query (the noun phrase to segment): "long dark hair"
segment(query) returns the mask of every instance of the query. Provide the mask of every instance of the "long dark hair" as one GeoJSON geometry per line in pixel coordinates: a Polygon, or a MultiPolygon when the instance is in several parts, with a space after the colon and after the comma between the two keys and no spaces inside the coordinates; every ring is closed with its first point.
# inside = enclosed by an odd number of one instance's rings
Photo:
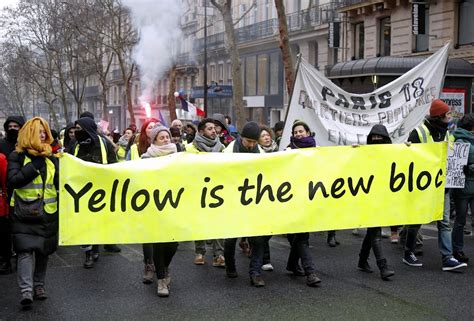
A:
{"type": "Polygon", "coordinates": [[[146,129],[151,122],[153,122],[158,123],[159,121],[158,120],[154,118],[149,118],[141,127],[138,144],[138,151],[140,156],[147,151],[148,147],[150,147],[151,144],[150,144],[148,136],[146,134],[146,129]]]}

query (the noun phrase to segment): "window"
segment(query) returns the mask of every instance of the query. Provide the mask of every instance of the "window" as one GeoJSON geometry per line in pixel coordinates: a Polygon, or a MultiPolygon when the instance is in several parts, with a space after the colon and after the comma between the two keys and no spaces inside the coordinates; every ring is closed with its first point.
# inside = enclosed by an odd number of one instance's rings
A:
{"type": "Polygon", "coordinates": [[[208,80],[209,81],[215,81],[216,79],[216,67],[215,65],[211,65],[210,68],[210,76],[208,80]]]}
{"type": "Polygon", "coordinates": [[[250,56],[245,58],[245,75],[246,73],[245,82],[246,83],[245,90],[245,95],[249,96],[254,95],[256,95],[256,56],[250,56]]]}
{"type": "Polygon", "coordinates": [[[224,66],[223,64],[219,64],[218,67],[218,78],[217,82],[220,84],[223,84],[224,76],[224,66]]]}
{"type": "Polygon", "coordinates": [[[474,44],[474,19],[472,18],[474,15],[474,0],[464,0],[459,3],[459,39],[458,41],[460,45],[469,44],[474,44]]]}
{"type": "Polygon", "coordinates": [[[270,82],[269,94],[272,95],[278,95],[279,93],[279,87],[280,69],[279,71],[280,63],[280,54],[277,52],[270,54],[270,79],[269,84],[270,82]]]}
{"type": "Polygon", "coordinates": [[[268,56],[267,54],[263,54],[258,56],[258,72],[257,76],[258,78],[257,91],[257,95],[264,95],[268,94],[268,65],[269,61],[268,56]]]}
{"type": "MultiPolygon", "coordinates": [[[[229,61],[227,64],[227,83],[228,85],[232,85],[232,65],[229,61]]],[[[241,67],[242,71],[244,68],[241,67]]]]}
{"type": "Polygon", "coordinates": [[[423,34],[415,35],[415,52],[419,52],[428,51],[429,49],[429,6],[425,6],[425,14],[424,18],[425,24],[424,23],[425,29],[425,34],[423,34]]]}
{"type": "Polygon", "coordinates": [[[363,23],[358,23],[354,25],[354,42],[353,46],[354,50],[354,58],[357,59],[363,59],[364,57],[364,43],[365,39],[364,34],[364,23],[362,22],[363,23]]]}
{"type": "Polygon", "coordinates": [[[196,83],[195,79],[196,77],[195,76],[191,76],[191,81],[190,86],[191,88],[195,86],[195,81],[196,83]]]}
{"type": "Polygon", "coordinates": [[[380,19],[379,38],[379,52],[380,56],[388,56],[390,55],[391,43],[391,26],[390,17],[387,17],[380,19]]]}

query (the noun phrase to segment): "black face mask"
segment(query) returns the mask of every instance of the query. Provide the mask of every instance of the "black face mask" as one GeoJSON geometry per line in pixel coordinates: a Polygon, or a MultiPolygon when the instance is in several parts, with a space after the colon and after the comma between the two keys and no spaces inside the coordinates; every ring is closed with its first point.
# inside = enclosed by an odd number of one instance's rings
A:
{"type": "Polygon", "coordinates": [[[16,142],[18,137],[19,130],[15,129],[9,129],[6,131],[7,135],[7,140],[11,142],[16,142]]]}
{"type": "Polygon", "coordinates": [[[84,142],[89,139],[90,139],[89,134],[84,130],[77,130],[76,128],[75,133],[75,138],[79,143],[84,142]]]}

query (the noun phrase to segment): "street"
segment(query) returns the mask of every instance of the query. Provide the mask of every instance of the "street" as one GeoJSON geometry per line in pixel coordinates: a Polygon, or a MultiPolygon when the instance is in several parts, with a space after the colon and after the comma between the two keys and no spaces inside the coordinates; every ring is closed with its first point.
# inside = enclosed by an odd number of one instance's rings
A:
{"type": "MultiPolygon", "coordinates": [[[[382,241],[389,265],[397,272],[390,282],[381,280],[371,252],[370,263],[375,272],[371,274],[363,273],[356,269],[359,249],[364,235],[354,236],[349,230],[337,232],[337,239],[341,244],[334,249],[326,245],[326,233],[313,233],[310,239],[311,249],[318,276],[323,280],[319,287],[312,288],[305,285],[305,278],[292,276],[285,271],[289,246],[285,237],[275,235],[270,242],[272,263],[275,268],[274,272],[263,272],[266,286],[262,288],[251,288],[248,275],[248,260],[237,247],[236,258],[239,277],[235,279],[226,278],[224,269],[212,267],[212,249],[208,247],[205,266],[194,266],[194,244],[189,242],[181,243],[171,266],[172,283],[169,298],[159,298],[156,294],[156,281],[151,285],[142,284],[142,251],[140,245],[120,245],[122,252],[118,254],[103,253],[93,269],[87,270],[82,267],[83,255],[79,247],[61,247],[50,259],[46,288],[49,298],[42,302],[35,301],[31,311],[22,311],[19,302],[20,295],[14,274],[0,276],[0,320],[218,320],[457,320],[473,320],[474,316],[472,287],[474,276],[471,265],[461,273],[445,272],[441,271],[441,259],[437,248],[436,225],[424,225],[422,230],[425,237],[424,255],[419,257],[424,264],[422,268],[409,267],[402,263],[402,250],[400,246],[391,244],[388,238],[382,241]]],[[[473,257],[473,237],[465,236],[465,252],[468,257],[473,257]]]]}

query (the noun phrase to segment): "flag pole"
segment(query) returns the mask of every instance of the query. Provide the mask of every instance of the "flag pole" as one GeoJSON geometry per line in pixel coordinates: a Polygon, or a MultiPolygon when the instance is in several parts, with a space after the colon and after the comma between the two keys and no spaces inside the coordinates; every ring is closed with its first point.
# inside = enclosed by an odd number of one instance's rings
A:
{"type": "Polygon", "coordinates": [[[295,78],[293,84],[293,86],[290,97],[289,98],[288,104],[284,121],[285,125],[287,120],[291,104],[294,94],[294,90],[296,83],[299,71],[302,55],[300,52],[297,56],[296,67],[295,78]]]}

